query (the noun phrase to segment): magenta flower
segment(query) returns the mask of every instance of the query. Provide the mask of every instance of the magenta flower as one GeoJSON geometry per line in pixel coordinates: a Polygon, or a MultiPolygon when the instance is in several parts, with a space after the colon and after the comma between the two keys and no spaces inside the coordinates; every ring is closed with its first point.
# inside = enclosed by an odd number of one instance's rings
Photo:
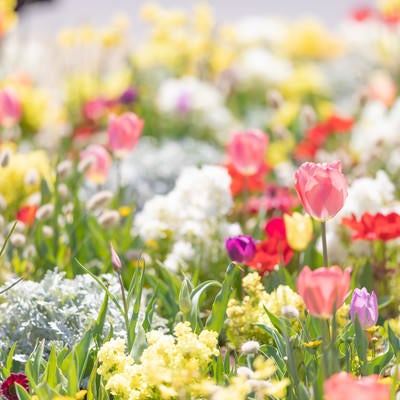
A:
{"type": "Polygon", "coordinates": [[[367,290],[364,286],[362,289],[357,288],[354,290],[350,306],[350,317],[354,323],[356,314],[362,328],[365,329],[369,328],[375,325],[378,319],[378,305],[377,296],[373,290],[370,295],[367,290]]]}
{"type": "Polygon", "coordinates": [[[226,248],[228,255],[232,261],[237,262],[244,263],[252,260],[256,251],[256,245],[254,240],[251,236],[245,235],[239,235],[231,238],[227,238],[225,242],[226,248]]]}
{"type": "Polygon", "coordinates": [[[0,393],[3,396],[8,400],[18,400],[18,395],[17,397],[15,385],[17,383],[23,387],[29,393],[29,388],[28,379],[25,374],[21,373],[11,373],[9,377],[1,384],[0,393]]]}

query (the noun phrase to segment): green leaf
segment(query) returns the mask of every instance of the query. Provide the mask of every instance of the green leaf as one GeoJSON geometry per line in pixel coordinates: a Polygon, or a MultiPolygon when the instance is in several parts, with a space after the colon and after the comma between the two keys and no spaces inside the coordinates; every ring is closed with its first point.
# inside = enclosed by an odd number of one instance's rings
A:
{"type": "Polygon", "coordinates": [[[190,301],[191,305],[189,317],[190,322],[193,330],[197,331],[199,327],[201,330],[202,326],[201,320],[199,315],[200,305],[200,299],[203,293],[209,288],[215,286],[219,287],[223,286],[217,281],[205,281],[197,286],[192,292],[190,296],[190,301]]]}
{"type": "Polygon", "coordinates": [[[11,348],[9,352],[7,357],[6,362],[5,369],[6,367],[7,375],[11,374],[13,362],[13,357],[15,352],[16,344],[18,343],[14,343],[11,348]]]}
{"type": "Polygon", "coordinates": [[[122,315],[124,315],[124,312],[122,307],[119,302],[116,298],[108,289],[101,280],[88,269],[84,266],[75,258],[75,260],[82,269],[92,277],[107,294],[110,299],[112,300],[122,315]]]}
{"type": "Polygon", "coordinates": [[[397,336],[393,331],[389,324],[387,324],[389,342],[396,356],[397,356],[400,350],[400,340],[397,336]]]}
{"type": "Polygon", "coordinates": [[[42,382],[44,382],[52,388],[55,388],[57,385],[57,356],[55,347],[53,345],[50,352],[49,359],[48,359],[44,375],[43,376],[42,382]]]}
{"type": "Polygon", "coordinates": [[[19,400],[30,400],[30,396],[27,391],[26,391],[24,387],[17,383],[14,384],[14,385],[17,396],[19,400]]]}
{"type": "Polygon", "coordinates": [[[368,341],[364,331],[363,330],[358,319],[357,315],[356,315],[354,323],[355,341],[356,350],[359,358],[361,362],[361,371],[362,375],[366,375],[367,359],[368,341]]]}
{"type": "Polygon", "coordinates": [[[139,363],[140,359],[141,356],[143,352],[148,346],[148,344],[146,338],[146,334],[141,324],[140,323],[137,327],[135,338],[130,354],[136,363],[139,363]]]}
{"type": "Polygon", "coordinates": [[[232,292],[232,285],[235,275],[237,271],[235,264],[231,263],[228,267],[226,272],[224,281],[221,289],[217,295],[215,299],[213,304],[211,313],[207,319],[206,324],[206,329],[217,331],[215,332],[220,333],[223,327],[225,319],[225,315],[227,306],[230,296],[232,292]]]}
{"type": "Polygon", "coordinates": [[[109,298],[107,293],[105,293],[104,299],[100,310],[97,318],[96,323],[93,329],[93,336],[96,342],[97,346],[101,346],[102,345],[102,341],[101,337],[103,332],[105,320],[106,319],[108,304],[108,300],[109,298]]]}

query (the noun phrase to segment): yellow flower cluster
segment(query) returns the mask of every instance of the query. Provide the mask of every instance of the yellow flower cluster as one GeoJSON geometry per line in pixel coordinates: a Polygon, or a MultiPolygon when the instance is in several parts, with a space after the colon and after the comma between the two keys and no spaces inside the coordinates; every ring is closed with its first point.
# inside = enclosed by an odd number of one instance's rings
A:
{"type": "Polygon", "coordinates": [[[129,27],[129,20],[124,16],[117,16],[113,18],[110,26],[102,29],[95,28],[94,26],[88,25],[81,26],[77,28],[67,29],[61,31],[58,37],[58,41],[61,46],[67,48],[79,46],[89,46],[116,47],[124,43],[124,39],[126,36],[127,31],[129,27]]]}
{"type": "Polygon", "coordinates": [[[258,273],[254,272],[249,274],[243,278],[242,285],[246,294],[241,301],[235,299],[231,299],[228,304],[227,313],[228,318],[227,325],[227,332],[228,338],[233,345],[237,347],[244,342],[251,340],[256,340],[263,344],[270,340],[269,335],[261,328],[253,324],[257,323],[262,324],[272,327],[270,320],[265,311],[265,308],[275,315],[279,316],[283,315],[293,320],[295,328],[297,326],[296,322],[300,319],[304,319],[304,313],[305,307],[302,298],[287,286],[280,286],[270,294],[265,291],[258,273]]]}
{"type": "Polygon", "coordinates": [[[378,8],[385,14],[389,15],[396,14],[400,13],[400,0],[379,0],[378,3],[378,8]]]}
{"type": "MultiPolygon", "coordinates": [[[[23,202],[32,194],[39,191],[41,180],[44,179],[51,182],[51,167],[47,156],[45,152],[40,150],[27,153],[19,153],[17,152],[11,153],[8,165],[4,167],[0,167],[0,194],[5,200],[7,205],[11,205],[17,207],[23,202]]],[[[10,150],[12,148],[4,144],[0,148],[0,152],[6,149],[10,150]]]]}
{"type": "Polygon", "coordinates": [[[229,35],[224,34],[225,29],[217,30],[211,8],[208,4],[202,3],[195,6],[192,15],[188,16],[181,10],[166,10],[157,5],[150,3],[143,7],[141,14],[143,19],[151,25],[151,38],[141,46],[135,54],[133,58],[134,63],[141,68],[146,68],[161,65],[183,74],[203,75],[206,73],[217,74],[228,67],[232,62],[235,56],[235,52],[229,39],[229,35]]]}
{"type": "Polygon", "coordinates": [[[201,396],[207,393],[209,385],[203,384],[207,379],[208,367],[212,357],[219,354],[217,347],[217,333],[205,330],[198,335],[192,332],[189,323],[179,323],[174,329],[174,336],[151,330],[147,335],[148,347],[143,352],[139,364],[135,364],[132,358],[125,355],[123,340],[112,340],[104,345],[100,350],[98,356],[101,363],[98,372],[107,382],[106,389],[122,400],[163,399],[185,398],[190,394],[194,396],[201,396]]]}
{"type": "Polygon", "coordinates": [[[0,39],[13,27],[17,20],[17,15],[14,11],[16,4],[16,0],[1,0],[0,3],[0,39]]]}
{"type": "Polygon", "coordinates": [[[280,381],[272,379],[273,376],[276,371],[276,367],[274,361],[260,356],[254,360],[254,371],[249,371],[249,376],[238,375],[232,378],[229,385],[224,387],[218,387],[213,393],[211,400],[229,400],[233,399],[238,400],[245,400],[250,392],[255,393],[257,399],[263,399],[272,396],[275,398],[283,398],[286,394],[286,388],[290,382],[286,378],[280,381]]]}
{"type": "Polygon", "coordinates": [[[341,44],[339,39],[325,29],[316,19],[306,18],[300,20],[292,25],[289,30],[286,39],[283,43],[283,51],[287,53],[289,57],[300,58],[325,59],[330,59],[339,55],[342,49],[341,44]]]}

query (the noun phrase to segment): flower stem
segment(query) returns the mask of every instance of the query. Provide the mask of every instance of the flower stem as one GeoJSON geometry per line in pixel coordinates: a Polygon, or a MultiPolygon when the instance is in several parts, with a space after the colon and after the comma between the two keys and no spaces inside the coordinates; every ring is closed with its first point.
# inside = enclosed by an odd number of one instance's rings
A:
{"type": "Polygon", "coordinates": [[[121,274],[122,273],[118,272],[118,277],[121,289],[122,300],[123,304],[124,312],[124,318],[126,327],[128,342],[130,341],[129,334],[129,326],[128,311],[128,307],[126,298],[125,294],[125,290],[121,274]]]}
{"type": "Polygon", "coordinates": [[[327,267],[329,266],[328,259],[327,243],[326,236],[326,221],[321,221],[321,234],[322,238],[323,252],[324,266],[327,267]]]}

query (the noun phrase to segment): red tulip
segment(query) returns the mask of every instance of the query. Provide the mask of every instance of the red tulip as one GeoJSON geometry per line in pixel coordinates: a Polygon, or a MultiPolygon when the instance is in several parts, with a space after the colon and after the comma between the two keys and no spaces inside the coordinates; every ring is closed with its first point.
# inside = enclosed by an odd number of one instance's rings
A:
{"type": "Polygon", "coordinates": [[[316,219],[324,221],[335,216],[340,211],[344,204],[347,194],[347,185],[345,177],[341,171],[341,161],[337,161],[327,164],[317,164],[309,162],[303,163],[295,173],[295,187],[301,202],[306,212],[316,219]]]}
{"type": "Polygon", "coordinates": [[[269,141],[268,137],[264,132],[254,129],[246,131],[235,133],[229,143],[227,149],[229,160],[240,174],[248,176],[256,174],[265,163],[265,157],[269,141]]]}
{"type": "Polygon", "coordinates": [[[0,125],[4,126],[8,126],[12,125],[16,123],[21,119],[22,113],[22,109],[21,104],[18,98],[15,93],[7,89],[0,90],[0,125]]]}
{"type": "Polygon", "coordinates": [[[357,378],[346,372],[340,372],[330,377],[324,384],[324,394],[326,400],[354,400],[358,399],[367,400],[389,400],[390,398],[391,388],[389,384],[381,383],[380,384],[378,375],[374,375],[357,378]]]}
{"type": "Polygon", "coordinates": [[[302,269],[297,280],[297,290],[304,302],[308,311],[313,315],[322,318],[328,318],[332,316],[335,310],[342,306],[350,287],[350,269],[343,270],[338,266],[333,266],[329,268],[319,268],[313,271],[307,266],[302,269]]]}
{"type": "Polygon", "coordinates": [[[94,144],[89,146],[85,150],[80,153],[81,163],[86,160],[90,161],[88,168],[84,171],[87,179],[97,184],[104,184],[108,177],[112,161],[110,156],[104,147],[94,144]]]}
{"type": "Polygon", "coordinates": [[[118,116],[112,115],[110,118],[108,128],[108,144],[111,151],[119,158],[125,157],[128,153],[134,149],[141,135],[144,123],[145,122],[132,112],[128,112],[118,116]]]}

